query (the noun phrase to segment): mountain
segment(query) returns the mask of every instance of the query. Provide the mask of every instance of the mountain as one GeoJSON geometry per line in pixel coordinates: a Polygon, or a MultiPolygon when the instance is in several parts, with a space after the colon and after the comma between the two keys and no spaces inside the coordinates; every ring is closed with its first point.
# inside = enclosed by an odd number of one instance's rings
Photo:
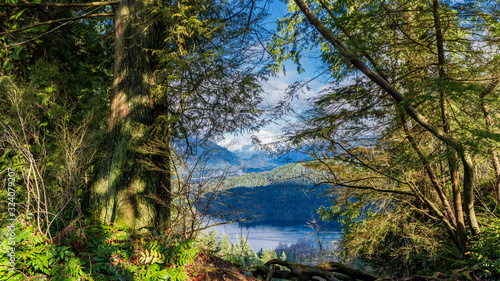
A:
{"type": "Polygon", "coordinates": [[[243,152],[243,150],[238,152],[232,152],[227,149],[212,142],[201,142],[194,140],[189,140],[189,147],[185,142],[177,144],[178,149],[186,150],[186,146],[191,148],[187,150],[187,163],[191,168],[196,167],[200,172],[203,171],[204,176],[222,174],[225,170],[229,176],[241,175],[247,173],[269,171],[283,164],[270,157],[270,154],[264,151],[251,151],[247,146],[243,152]]]}
{"type": "Polygon", "coordinates": [[[256,154],[262,154],[267,153],[263,151],[259,151],[254,149],[254,145],[250,144],[246,145],[239,146],[235,151],[234,149],[233,153],[242,159],[246,159],[250,158],[256,154]]]}
{"type": "Polygon", "coordinates": [[[278,155],[274,152],[254,149],[253,145],[244,145],[239,147],[235,150],[231,151],[213,142],[202,142],[195,139],[189,139],[189,145],[184,141],[177,144],[178,149],[188,152],[187,162],[190,167],[197,167],[199,171],[205,171],[204,176],[219,174],[226,170],[228,176],[235,176],[250,173],[254,173],[270,171],[276,168],[287,164],[301,162],[309,160],[310,156],[305,149],[297,151],[289,151],[278,155]]]}
{"type": "Polygon", "coordinates": [[[211,192],[207,192],[197,203],[197,208],[204,214],[227,219],[241,219],[253,217],[252,222],[258,222],[275,220],[280,221],[305,221],[313,219],[319,220],[318,209],[322,206],[329,206],[329,198],[325,193],[333,187],[326,185],[315,186],[313,180],[317,181],[325,177],[326,173],[308,169],[298,162],[278,167],[270,171],[254,173],[248,173],[243,175],[230,177],[225,180],[221,189],[211,192]]]}

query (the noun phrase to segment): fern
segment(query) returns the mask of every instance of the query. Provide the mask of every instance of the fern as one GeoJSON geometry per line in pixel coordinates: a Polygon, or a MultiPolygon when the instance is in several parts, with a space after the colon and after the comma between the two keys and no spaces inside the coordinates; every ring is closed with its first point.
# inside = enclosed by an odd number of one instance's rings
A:
{"type": "Polygon", "coordinates": [[[164,255],[162,255],[159,251],[155,249],[150,249],[152,250],[144,249],[146,250],[140,252],[140,255],[139,262],[143,264],[150,264],[159,263],[163,263],[165,262],[164,255]]]}
{"type": "Polygon", "coordinates": [[[191,263],[194,259],[198,253],[199,251],[195,246],[194,248],[192,244],[193,242],[189,240],[187,241],[182,242],[175,248],[174,252],[175,256],[174,257],[174,263],[180,266],[191,263]]]}
{"type": "Polygon", "coordinates": [[[174,281],[182,281],[187,279],[188,277],[182,268],[183,267],[170,268],[160,269],[159,264],[153,264],[146,269],[142,274],[136,274],[136,280],[146,280],[157,281],[155,280],[161,281],[165,280],[174,281]]]}
{"type": "Polygon", "coordinates": [[[157,241],[152,241],[148,246],[148,248],[140,252],[140,255],[139,262],[143,264],[165,263],[165,256],[159,251],[161,251],[161,247],[159,246],[157,241]]]}
{"type": "Polygon", "coordinates": [[[113,280],[125,281],[129,280],[133,280],[133,278],[132,276],[128,276],[127,271],[119,267],[109,267],[108,270],[109,273],[114,274],[112,275],[116,278],[113,280]]]}

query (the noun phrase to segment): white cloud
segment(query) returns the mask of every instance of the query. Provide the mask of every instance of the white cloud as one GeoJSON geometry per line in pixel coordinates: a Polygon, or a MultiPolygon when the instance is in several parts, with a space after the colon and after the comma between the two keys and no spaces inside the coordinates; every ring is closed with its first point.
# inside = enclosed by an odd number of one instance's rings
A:
{"type": "MultiPolygon", "coordinates": [[[[263,96],[264,100],[262,104],[263,109],[270,109],[277,106],[280,101],[284,99],[288,88],[293,82],[300,81],[308,81],[317,75],[315,68],[319,65],[314,62],[305,58],[306,61],[302,63],[305,68],[305,72],[301,74],[297,72],[295,63],[289,62],[286,63],[286,74],[280,73],[275,77],[270,77],[268,81],[262,82],[264,91],[263,96]]],[[[218,144],[225,147],[232,152],[239,150],[253,150],[252,141],[252,135],[256,136],[263,145],[278,141],[283,132],[281,131],[280,126],[293,121],[295,117],[291,116],[282,116],[283,120],[277,121],[274,124],[267,126],[256,132],[243,134],[242,136],[226,135],[224,139],[218,142],[218,144]]],[[[300,111],[306,109],[308,106],[307,100],[312,97],[316,96],[318,92],[322,89],[323,85],[319,80],[314,80],[308,83],[310,90],[304,87],[296,92],[291,105],[295,110],[300,111]]]]}
{"type": "Polygon", "coordinates": [[[286,71],[286,75],[282,72],[276,75],[278,77],[272,77],[267,81],[263,82],[264,93],[263,96],[264,100],[262,104],[265,107],[270,108],[277,106],[279,102],[286,96],[288,87],[299,80],[301,84],[307,82],[307,87],[303,87],[294,94],[294,98],[292,102],[292,106],[297,109],[303,108],[307,105],[307,100],[316,96],[322,87],[324,87],[324,83],[323,83],[317,79],[312,79],[318,75],[317,69],[319,69],[318,62],[305,58],[303,64],[305,72],[298,74],[295,63],[289,62],[285,63],[286,71]]]}
{"type": "Polygon", "coordinates": [[[281,132],[277,129],[268,128],[268,130],[262,129],[256,132],[252,133],[247,133],[237,137],[231,136],[225,136],[227,137],[216,144],[224,147],[233,152],[239,150],[254,150],[252,140],[252,136],[256,137],[260,140],[262,144],[268,144],[279,140],[281,132]]]}

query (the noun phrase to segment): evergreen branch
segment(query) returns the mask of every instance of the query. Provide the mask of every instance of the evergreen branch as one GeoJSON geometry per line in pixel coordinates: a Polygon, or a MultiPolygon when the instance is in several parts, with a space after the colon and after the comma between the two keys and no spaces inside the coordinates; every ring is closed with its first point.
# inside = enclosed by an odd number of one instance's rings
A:
{"type": "Polygon", "coordinates": [[[447,134],[440,128],[432,125],[426,117],[421,114],[410,104],[405,96],[393,86],[365,64],[349,49],[329,30],[325,27],[311,11],[307,5],[303,0],[295,0],[295,2],[311,23],[328,42],[339,51],[340,54],[355,67],[368,77],[373,82],[380,86],[385,91],[397,102],[402,105],[406,112],[410,116],[419,123],[427,130],[445,143],[455,148],[459,154],[463,154],[464,149],[462,143],[461,143],[447,134]]]}
{"type": "Polygon", "coordinates": [[[38,39],[59,29],[72,22],[68,21],[40,35],[30,39],[24,41],[3,46],[3,48],[7,48],[17,46],[28,43],[30,42],[38,39]]]}
{"type": "Polygon", "coordinates": [[[355,160],[358,162],[352,161],[366,168],[384,176],[399,183],[403,183],[403,182],[392,176],[384,172],[379,170],[368,163],[367,163],[354,154],[347,148],[345,146],[338,142],[334,142],[331,138],[327,136],[322,136],[333,143],[335,143],[339,146],[350,156],[355,160]]]}
{"type": "Polygon", "coordinates": [[[463,185],[465,207],[473,235],[480,233],[479,225],[475,214],[474,205],[474,183],[475,185],[474,165],[472,158],[462,142],[454,138],[442,128],[434,126],[427,118],[414,108],[405,95],[404,95],[391,84],[369,67],[354,53],[348,48],[328,29],[321,22],[314,14],[304,0],[293,0],[315,29],[348,61],[368,78],[375,83],[396,101],[406,112],[413,119],[433,135],[454,149],[460,157],[464,168],[463,185]]]}
{"type": "Polygon", "coordinates": [[[202,231],[211,227],[223,225],[228,224],[240,222],[242,222],[254,219],[253,217],[250,217],[248,218],[236,220],[232,220],[227,222],[223,222],[217,223],[211,225],[196,229],[195,232],[197,232],[202,231]]]}
{"type": "Polygon", "coordinates": [[[344,34],[353,44],[358,50],[362,51],[361,53],[372,65],[380,76],[387,81],[389,81],[388,77],[383,73],[382,73],[381,69],[376,62],[374,58],[369,55],[358,43],[356,39],[349,33],[349,31],[342,26],[337,18],[333,12],[323,0],[319,0],[319,1],[321,5],[327,12],[329,16],[334,22],[335,24],[344,34]]]}
{"type": "Polygon", "coordinates": [[[104,17],[112,17],[116,14],[114,13],[99,13],[95,14],[87,14],[80,16],[76,17],[53,20],[48,21],[39,23],[26,27],[10,31],[8,31],[0,33],[0,35],[11,34],[20,32],[40,26],[44,25],[48,25],[56,23],[72,21],[85,18],[104,17]]]}
{"type": "MultiPolygon", "coordinates": [[[[449,221],[447,217],[430,199],[423,195],[414,182],[407,178],[406,177],[407,182],[410,187],[415,193],[417,198],[418,198],[443,222],[450,231],[449,233],[451,237],[456,245],[459,245],[459,241],[456,233],[457,231],[456,227],[449,221]]],[[[404,172],[403,175],[404,177],[404,172]]]]}
{"type": "Polygon", "coordinates": [[[414,137],[411,133],[408,127],[407,121],[403,111],[399,110],[400,113],[401,123],[408,140],[414,150],[417,154],[427,173],[429,178],[445,209],[447,214],[454,226],[457,226],[457,221],[456,214],[452,210],[449,202],[446,196],[442,186],[439,182],[437,177],[428,159],[424,154],[424,153],[417,143],[414,137]]]}
{"type": "Polygon", "coordinates": [[[118,4],[121,2],[118,0],[115,1],[101,2],[78,3],[29,3],[15,4],[11,4],[3,3],[5,4],[0,4],[0,7],[95,7],[118,4]]]}

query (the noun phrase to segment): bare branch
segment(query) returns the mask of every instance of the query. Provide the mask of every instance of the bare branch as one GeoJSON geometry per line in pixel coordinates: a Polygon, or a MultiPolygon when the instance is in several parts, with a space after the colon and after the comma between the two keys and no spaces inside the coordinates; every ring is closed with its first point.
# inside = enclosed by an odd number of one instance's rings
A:
{"type": "Polygon", "coordinates": [[[0,7],[90,7],[103,6],[110,5],[119,4],[120,0],[115,0],[117,1],[100,2],[78,3],[27,3],[9,4],[3,3],[5,4],[0,4],[0,7]]]}
{"type": "Polygon", "coordinates": [[[229,224],[233,223],[242,222],[254,219],[255,218],[251,217],[249,218],[242,219],[236,220],[234,220],[226,222],[217,223],[204,227],[196,229],[195,231],[202,231],[211,227],[222,225],[229,224]]]}
{"type": "Polygon", "coordinates": [[[412,196],[417,196],[417,195],[411,192],[388,189],[382,189],[374,187],[366,186],[352,185],[343,183],[327,181],[326,183],[338,186],[356,189],[367,190],[371,190],[379,192],[388,193],[389,193],[412,196]]]}
{"type": "Polygon", "coordinates": [[[39,23],[29,26],[14,30],[0,33],[0,35],[17,33],[20,32],[40,26],[44,25],[48,25],[56,23],[64,22],[73,21],[84,18],[105,17],[111,17],[115,16],[115,13],[99,13],[95,14],[87,14],[80,16],[76,17],[53,20],[48,21],[39,23]]]}

